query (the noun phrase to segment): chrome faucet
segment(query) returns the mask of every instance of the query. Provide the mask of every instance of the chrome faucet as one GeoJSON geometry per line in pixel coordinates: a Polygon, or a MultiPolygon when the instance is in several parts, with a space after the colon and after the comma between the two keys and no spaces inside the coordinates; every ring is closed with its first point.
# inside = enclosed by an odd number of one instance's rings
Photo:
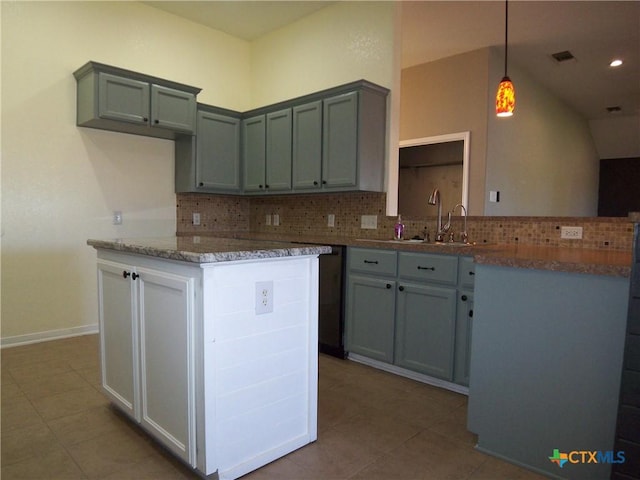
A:
{"type": "Polygon", "coordinates": [[[435,242],[442,242],[444,238],[444,234],[442,222],[442,207],[440,193],[436,187],[431,194],[428,200],[428,204],[437,206],[437,220],[435,242]]]}
{"type": "MultiPolygon", "coordinates": [[[[461,239],[462,243],[468,243],[467,224],[467,212],[465,206],[462,204],[457,204],[449,213],[449,222],[451,218],[451,215],[455,212],[456,208],[460,207],[461,211],[464,215],[464,228],[462,232],[461,233],[461,239]]],[[[452,240],[453,242],[453,236],[452,238],[451,242],[452,240]]]]}

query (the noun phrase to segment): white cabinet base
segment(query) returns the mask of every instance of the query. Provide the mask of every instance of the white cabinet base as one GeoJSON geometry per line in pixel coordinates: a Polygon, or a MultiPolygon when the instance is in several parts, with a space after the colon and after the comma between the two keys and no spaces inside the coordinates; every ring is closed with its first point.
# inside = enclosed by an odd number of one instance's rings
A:
{"type": "Polygon", "coordinates": [[[113,402],[180,458],[206,476],[234,480],[317,439],[318,321],[318,255],[270,258],[205,264],[191,264],[99,249],[99,284],[103,387],[113,402]],[[256,309],[256,284],[270,284],[273,312],[263,313],[256,309]]]}

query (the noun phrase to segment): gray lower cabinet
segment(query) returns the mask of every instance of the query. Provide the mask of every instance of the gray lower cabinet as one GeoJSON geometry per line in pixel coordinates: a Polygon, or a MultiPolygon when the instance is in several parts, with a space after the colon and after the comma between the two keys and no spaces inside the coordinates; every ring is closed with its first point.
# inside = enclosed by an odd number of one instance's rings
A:
{"type": "Polygon", "coordinates": [[[242,121],[243,169],[243,192],[248,193],[283,193],[291,190],[292,130],[291,109],[285,109],[251,117],[242,121]]]}
{"type": "Polygon", "coordinates": [[[347,261],[346,346],[348,351],[429,376],[468,386],[470,319],[472,315],[473,287],[473,262],[471,258],[448,255],[359,248],[349,248],[347,261]]]}
{"type": "Polygon", "coordinates": [[[173,139],[179,134],[194,134],[196,122],[196,95],[201,89],[94,62],[89,62],[73,73],[77,81],[77,125],[81,126],[155,137],[173,139]]]}
{"type": "Polygon", "coordinates": [[[240,193],[241,189],[240,140],[240,113],[199,105],[197,116],[196,136],[179,136],[175,142],[175,176],[176,192],[240,193]]]}

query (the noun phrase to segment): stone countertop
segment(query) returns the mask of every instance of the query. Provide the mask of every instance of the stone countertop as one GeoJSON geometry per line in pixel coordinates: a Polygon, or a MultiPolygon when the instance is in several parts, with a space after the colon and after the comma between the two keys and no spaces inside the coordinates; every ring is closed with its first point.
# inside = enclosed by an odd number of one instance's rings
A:
{"type": "Polygon", "coordinates": [[[203,264],[229,261],[323,254],[331,252],[331,248],[326,246],[254,239],[227,238],[208,236],[178,236],[174,237],[138,238],[103,240],[89,239],[87,244],[97,249],[106,249],[138,254],[173,260],[203,264]]]}
{"type": "Polygon", "coordinates": [[[575,248],[517,245],[482,244],[466,246],[437,245],[425,243],[403,242],[399,243],[382,240],[367,239],[339,236],[281,234],[246,232],[226,232],[210,234],[214,236],[200,238],[230,237],[277,242],[282,241],[309,244],[355,246],[365,248],[376,248],[418,252],[473,256],[476,263],[500,266],[587,274],[630,277],[632,256],[629,252],[575,248]]]}

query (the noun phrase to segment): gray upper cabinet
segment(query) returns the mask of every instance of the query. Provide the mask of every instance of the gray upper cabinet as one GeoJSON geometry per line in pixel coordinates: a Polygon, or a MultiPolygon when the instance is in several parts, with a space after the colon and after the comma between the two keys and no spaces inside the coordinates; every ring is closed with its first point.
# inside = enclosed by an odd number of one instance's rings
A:
{"type": "Polygon", "coordinates": [[[357,163],[358,105],[358,92],[350,92],[324,101],[323,118],[323,185],[330,187],[345,188],[357,186],[357,163]]]}
{"type": "Polygon", "coordinates": [[[322,185],[322,110],[323,106],[322,100],[312,102],[293,107],[293,137],[292,152],[293,158],[292,163],[293,189],[298,191],[311,190],[319,190],[322,185]]]}
{"type": "Polygon", "coordinates": [[[242,137],[243,191],[246,193],[264,193],[266,190],[266,119],[264,114],[242,120],[242,137]]]}
{"type": "Polygon", "coordinates": [[[175,142],[175,172],[176,192],[237,193],[241,192],[240,143],[240,113],[199,104],[198,108],[196,136],[179,136],[175,142]]]}
{"type": "Polygon", "coordinates": [[[291,191],[292,131],[292,113],[290,108],[251,117],[242,121],[243,169],[244,173],[243,192],[248,193],[281,193],[291,191]]]}
{"type": "Polygon", "coordinates": [[[292,112],[290,108],[266,114],[266,180],[265,184],[269,192],[274,192],[289,191],[291,188],[292,164],[292,112]]]}
{"type": "Polygon", "coordinates": [[[201,89],[94,62],[89,62],[74,73],[77,83],[77,125],[87,127],[169,139],[175,139],[178,134],[194,134],[196,122],[196,96],[201,89]]]}

